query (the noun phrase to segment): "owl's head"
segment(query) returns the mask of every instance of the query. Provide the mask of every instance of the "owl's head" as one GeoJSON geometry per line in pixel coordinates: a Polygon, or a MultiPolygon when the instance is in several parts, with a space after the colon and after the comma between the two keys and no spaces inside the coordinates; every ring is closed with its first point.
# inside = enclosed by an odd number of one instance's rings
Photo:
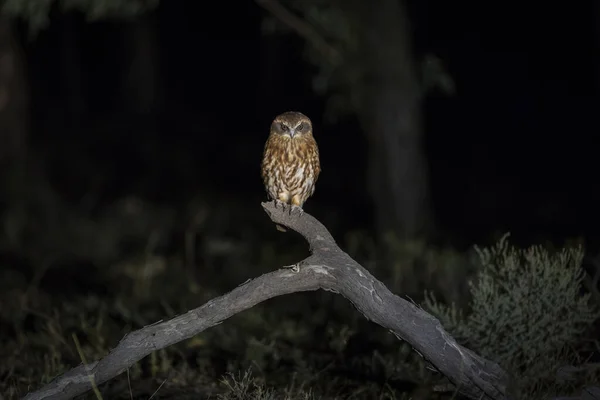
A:
{"type": "Polygon", "coordinates": [[[279,135],[280,137],[288,139],[299,139],[312,135],[312,124],[310,119],[305,115],[299,112],[292,111],[288,111],[277,116],[274,120],[271,126],[271,134],[279,135]]]}

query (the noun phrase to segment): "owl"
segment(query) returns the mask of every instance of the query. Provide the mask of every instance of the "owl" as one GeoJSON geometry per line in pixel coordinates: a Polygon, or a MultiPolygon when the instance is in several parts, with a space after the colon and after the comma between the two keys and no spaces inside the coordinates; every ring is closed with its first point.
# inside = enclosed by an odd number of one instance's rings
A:
{"type": "Polygon", "coordinates": [[[270,133],[265,145],[261,169],[262,177],[268,196],[282,206],[291,205],[290,212],[297,208],[302,214],[304,202],[315,192],[315,185],[321,171],[318,147],[313,135],[311,120],[302,113],[290,111],[277,116],[271,124],[270,133]]]}

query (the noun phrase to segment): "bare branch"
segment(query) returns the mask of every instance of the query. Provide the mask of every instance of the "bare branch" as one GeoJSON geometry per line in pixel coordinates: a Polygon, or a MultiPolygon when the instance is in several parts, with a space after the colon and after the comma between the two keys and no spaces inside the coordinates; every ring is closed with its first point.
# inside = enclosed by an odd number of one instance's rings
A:
{"type": "Polygon", "coordinates": [[[27,395],[24,399],[70,399],[91,389],[90,374],[95,384],[99,385],[121,374],[138,361],[153,352],[192,337],[236,314],[270,298],[290,293],[322,289],[338,293],[350,301],[365,317],[389,330],[400,339],[406,340],[420,354],[450,380],[461,393],[473,399],[489,398],[496,399],[507,399],[509,376],[496,364],[479,356],[456,342],[443,328],[439,321],[414,304],[395,295],[365,269],[339,248],[331,235],[323,225],[309,214],[288,213],[270,202],[262,204],[272,221],[296,231],[302,235],[310,245],[311,255],[293,268],[284,268],[265,274],[238,287],[223,296],[213,299],[202,306],[165,322],[159,322],[128,334],[120,342],[107,356],[86,366],[81,365],[55,379],[37,391],[27,395]]]}
{"type": "Polygon", "coordinates": [[[332,65],[338,65],[341,60],[341,56],[338,50],[332,46],[317,32],[315,28],[301,18],[297,16],[286,8],[276,0],[256,0],[256,3],[269,12],[279,20],[297,33],[301,37],[310,43],[322,53],[332,65]]]}

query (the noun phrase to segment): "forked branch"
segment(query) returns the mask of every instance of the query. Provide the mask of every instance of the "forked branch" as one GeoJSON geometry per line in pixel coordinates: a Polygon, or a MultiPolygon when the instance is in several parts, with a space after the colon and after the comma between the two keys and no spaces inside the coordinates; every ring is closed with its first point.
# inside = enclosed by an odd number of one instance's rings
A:
{"type": "Polygon", "coordinates": [[[456,342],[444,329],[438,320],[414,304],[395,295],[365,269],[339,248],[331,235],[321,223],[309,214],[289,213],[269,202],[262,205],[272,221],[298,232],[307,240],[310,246],[311,255],[291,268],[287,267],[265,274],[238,287],[226,294],[210,301],[200,307],[167,321],[161,321],[127,334],[107,356],[86,366],[81,365],[58,377],[37,391],[27,395],[24,399],[70,399],[91,389],[93,382],[99,385],[121,374],[138,361],[153,352],[192,337],[236,314],[270,298],[290,293],[322,289],[338,293],[350,301],[368,319],[391,331],[400,339],[405,340],[429,362],[451,381],[459,392],[473,399],[489,398],[494,399],[507,399],[509,377],[498,365],[479,356],[456,342]]]}

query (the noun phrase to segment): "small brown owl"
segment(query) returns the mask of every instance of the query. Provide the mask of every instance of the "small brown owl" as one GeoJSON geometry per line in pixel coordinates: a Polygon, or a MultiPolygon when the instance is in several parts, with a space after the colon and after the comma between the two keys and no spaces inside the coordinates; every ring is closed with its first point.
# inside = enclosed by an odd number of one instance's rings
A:
{"type": "Polygon", "coordinates": [[[312,124],[309,118],[302,113],[290,111],[279,115],[275,118],[271,125],[270,133],[265,146],[262,163],[262,178],[267,192],[270,198],[283,205],[291,204],[291,211],[298,208],[301,214],[303,205],[315,190],[315,185],[321,170],[320,166],[318,146],[313,136],[312,124]]]}

